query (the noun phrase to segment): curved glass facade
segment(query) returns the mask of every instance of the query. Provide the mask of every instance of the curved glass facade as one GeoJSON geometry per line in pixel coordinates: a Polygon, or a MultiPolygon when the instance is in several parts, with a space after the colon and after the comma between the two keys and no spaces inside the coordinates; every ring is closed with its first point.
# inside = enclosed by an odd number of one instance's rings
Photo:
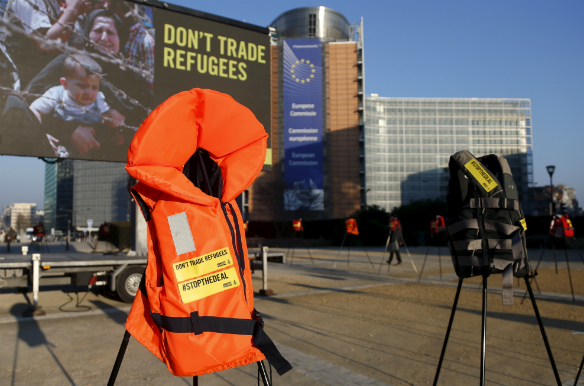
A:
{"type": "Polygon", "coordinates": [[[330,8],[321,6],[319,7],[307,7],[297,8],[286,12],[277,17],[270,25],[278,29],[281,38],[311,38],[332,39],[336,41],[345,40],[351,40],[353,33],[352,26],[342,14],[330,8]]]}

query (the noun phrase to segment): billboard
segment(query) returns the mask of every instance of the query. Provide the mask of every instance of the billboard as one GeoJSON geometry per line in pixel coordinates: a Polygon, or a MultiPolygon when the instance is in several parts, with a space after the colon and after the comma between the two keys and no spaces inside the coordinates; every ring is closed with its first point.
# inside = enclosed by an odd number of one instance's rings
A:
{"type": "Polygon", "coordinates": [[[284,104],[284,138],[285,166],[284,170],[286,186],[284,200],[286,210],[324,210],[323,195],[323,100],[322,77],[322,44],[320,39],[286,39],[283,45],[284,68],[283,72],[284,84],[283,96],[284,104]]]}
{"type": "MultiPolygon", "coordinates": [[[[60,9],[58,2],[42,0],[13,0],[4,8],[0,8],[0,104],[0,154],[125,162],[129,145],[137,129],[146,116],[159,104],[176,93],[194,88],[207,88],[226,93],[251,110],[270,134],[270,46],[268,29],[156,1],[135,2],[118,0],[67,2],[60,9]]],[[[271,152],[268,150],[267,165],[271,164],[271,152]]]]}

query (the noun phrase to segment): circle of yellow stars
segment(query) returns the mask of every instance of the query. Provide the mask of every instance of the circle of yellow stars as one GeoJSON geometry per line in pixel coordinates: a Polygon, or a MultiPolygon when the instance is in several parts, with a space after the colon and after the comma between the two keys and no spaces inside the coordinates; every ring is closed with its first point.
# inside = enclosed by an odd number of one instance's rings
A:
{"type": "Polygon", "coordinates": [[[292,68],[290,71],[292,75],[292,79],[295,79],[296,82],[304,83],[306,82],[310,82],[311,78],[314,78],[314,74],[316,71],[314,68],[314,64],[310,63],[310,60],[301,59],[300,62],[298,59],[293,65],[292,63],[292,68]],[[294,74],[296,66],[300,64],[301,63],[302,63],[310,66],[311,70],[311,72],[310,76],[304,79],[302,79],[298,77],[294,74]]]}

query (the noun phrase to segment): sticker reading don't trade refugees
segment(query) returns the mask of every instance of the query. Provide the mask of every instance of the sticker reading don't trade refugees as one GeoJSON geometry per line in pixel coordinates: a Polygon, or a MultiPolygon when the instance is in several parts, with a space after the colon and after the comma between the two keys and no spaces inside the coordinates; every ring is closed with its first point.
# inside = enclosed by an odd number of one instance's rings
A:
{"type": "Polygon", "coordinates": [[[464,166],[487,192],[489,192],[493,189],[498,185],[494,180],[492,176],[486,171],[482,164],[475,159],[473,159],[464,165],[464,166]]]}
{"type": "Polygon", "coordinates": [[[177,263],[174,263],[173,266],[177,282],[181,282],[187,280],[219,270],[233,265],[233,260],[228,248],[225,248],[215,251],[177,263]]]}
{"type": "Polygon", "coordinates": [[[238,287],[240,283],[235,269],[232,267],[225,270],[191,280],[178,284],[179,291],[181,296],[182,302],[186,304],[230,289],[238,287]]]}

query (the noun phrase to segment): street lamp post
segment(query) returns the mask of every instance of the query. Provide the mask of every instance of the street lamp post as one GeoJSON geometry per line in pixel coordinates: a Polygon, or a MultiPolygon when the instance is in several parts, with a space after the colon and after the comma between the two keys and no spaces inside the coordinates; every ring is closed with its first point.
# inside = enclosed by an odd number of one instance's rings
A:
{"type": "Polygon", "coordinates": [[[552,176],[555,170],[555,166],[554,165],[550,165],[546,167],[547,171],[550,176],[550,188],[551,196],[550,211],[550,215],[552,215],[553,217],[554,211],[554,204],[553,189],[553,185],[552,176]]]}

